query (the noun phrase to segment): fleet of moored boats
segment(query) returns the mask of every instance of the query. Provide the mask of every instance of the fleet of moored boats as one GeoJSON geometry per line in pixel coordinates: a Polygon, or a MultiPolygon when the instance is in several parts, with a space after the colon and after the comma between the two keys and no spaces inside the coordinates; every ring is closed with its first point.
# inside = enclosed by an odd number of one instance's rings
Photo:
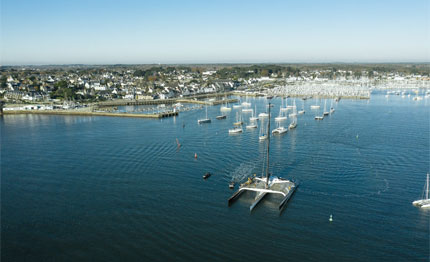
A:
{"type": "MultiPolygon", "coordinates": [[[[257,177],[256,175],[249,177],[245,183],[241,184],[239,188],[228,201],[230,206],[243,192],[248,191],[256,192],[255,201],[250,207],[251,212],[255,208],[260,201],[268,194],[282,195],[282,198],[279,204],[279,210],[282,211],[288,201],[291,197],[298,185],[296,182],[271,175],[268,170],[269,164],[269,156],[270,134],[275,135],[279,135],[287,133],[291,129],[297,128],[297,116],[305,114],[305,106],[303,98],[302,110],[297,111],[295,99],[292,105],[288,105],[288,99],[282,99],[282,104],[279,109],[279,115],[274,119],[278,126],[270,131],[270,108],[274,106],[270,103],[265,106],[269,111],[257,114],[257,107],[251,108],[251,103],[247,102],[233,105],[233,109],[238,109],[236,113],[236,119],[232,128],[228,130],[228,134],[238,134],[243,132],[242,126],[244,125],[243,117],[243,113],[252,113],[248,123],[245,129],[254,129],[258,128],[258,120],[260,123],[260,131],[258,139],[261,141],[267,141],[267,155],[266,176],[257,177]],[[282,125],[288,118],[292,119],[288,126],[282,125]],[[267,128],[265,123],[267,120],[267,128]],[[287,113],[292,110],[290,114],[287,113]]],[[[226,119],[226,112],[230,112],[232,108],[226,104],[221,106],[220,110],[222,115],[215,117],[219,120],[226,119]]],[[[204,118],[198,120],[198,124],[210,123],[211,121],[208,117],[206,108],[206,114],[204,118]]],[[[229,189],[234,189],[235,183],[232,181],[229,185],[229,189]]],[[[334,112],[333,103],[329,114],[334,112]]],[[[203,177],[206,179],[211,175],[208,173],[203,177]]],[[[316,106],[311,106],[311,110],[317,108],[316,106]]],[[[323,115],[327,115],[325,109],[323,115]]],[[[272,99],[268,97],[266,101],[272,99]]],[[[326,107],[326,101],[324,107],[326,107]]]]}
{"type": "MultiPolygon", "coordinates": [[[[247,102],[233,105],[233,109],[238,109],[236,113],[236,121],[233,123],[234,127],[228,130],[228,134],[238,134],[243,133],[242,127],[244,124],[243,117],[243,113],[253,113],[249,119],[249,123],[244,127],[247,129],[254,129],[258,128],[257,122],[261,119],[261,124],[259,140],[265,140],[270,130],[265,130],[264,126],[264,122],[268,117],[268,112],[262,112],[257,115],[257,109],[256,104],[254,109],[251,108],[251,103],[247,102]]],[[[294,99],[292,105],[288,105],[288,101],[286,97],[284,101],[282,98],[282,103],[279,109],[279,115],[275,118],[275,122],[277,122],[277,127],[270,132],[274,135],[279,135],[287,133],[288,130],[296,128],[298,124],[297,121],[297,116],[305,114],[305,106],[304,101],[307,99],[302,99],[303,101],[302,110],[297,111],[296,101],[294,99]],[[291,121],[287,127],[282,125],[289,117],[291,121]],[[287,114],[291,109],[293,113],[287,114]]],[[[327,101],[324,102],[324,110],[322,115],[316,115],[314,120],[323,120],[325,116],[332,114],[336,110],[333,108],[333,99],[329,111],[326,110],[327,101]]],[[[227,118],[226,112],[230,112],[232,108],[226,104],[221,106],[220,110],[222,114],[215,118],[219,120],[227,118]]],[[[207,106],[206,108],[206,114],[205,118],[199,119],[198,124],[211,123],[211,119],[208,118],[207,113],[207,106]]],[[[312,109],[321,109],[319,104],[309,106],[312,109]]],[[[270,107],[274,107],[271,103],[270,107]]],[[[269,108],[267,104],[265,108],[269,108]]],[[[338,99],[334,100],[334,101],[338,101],[338,99]]]]}
{"type": "MultiPolygon", "coordinates": [[[[241,184],[238,190],[229,198],[228,202],[229,206],[245,191],[249,191],[256,192],[254,201],[249,208],[251,212],[267,194],[281,195],[282,198],[279,204],[279,210],[282,211],[288,201],[294,193],[298,185],[296,182],[271,175],[268,170],[269,164],[270,128],[270,110],[272,103],[267,106],[269,113],[263,112],[257,115],[256,105],[254,111],[251,107],[251,103],[247,102],[240,104],[233,105],[233,109],[240,109],[236,114],[236,120],[233,128],[228,130],[228,134],[237,134],[243,132],[242,126],[244,123],[242,119],[242,112],[246,113],[250,112],[253,115],[249,118],[249,122],[246,126],[246,129],[257,129],[257,121],[261,120],[259,139],[261,141],[267,141],[267,155],[266,176],[256,177],[256,175],[249,177],[245,183],[241,184]],[[266,118],[268,118],[267,130],[265,130],[266,125],[264,123],[266,118]]],[[[285,104],[283,98],[279,111],[279,115],[274,119],[278,126],[271,131],[272,135],[280,135],[288,132],[288,130],[293,129],[297,127],[297,116],[305,114],[304,103],[304,98],[302,109],[298,111],[294,100],[293,105],[288,105],[285,98],[285,104]],[[287,113],[290,109],[294,111],[288,115],[292,120],[288,127],[283,126],[282,122],[288,119],[287,113]]],[[[430,187],[429,174],[427,174],[425,187],[422,199],[411,202],[413,205],[422,208],[430,208],[429,187],[430,187]]],[[[325,116],[329,116],[335,112],[332,99],[330,110],[327,110],[327,101],[325,100],[322,114],[315,114],[315,120],[323,120],[325,116]]],[[[223,114],[215,118],[219,120],[228,118],[225,112],[230,112],[232,108],[227,105],[223,105],[220,110],[223,114]]],[[[208,118],[206,106],[206,117],[198,120],[198,124],[211,123],[211,119],[208,118]]],[[[320,110],[320,105],[316,104],[309,107],[313,110],[320,110]]],[[[231,181],[229,185],[229,189],[234,189],[235,182],[231,181]]],[[[207,173],[202,178],[207,179],[211,174],[207,173]]],[[[430,96],[430,91],[425,94],[430,96]]],[[[387,96],[392,93],[388,92],[387,96]]],[[[339,101],[339,98],[334,101],[339,101]]]]}

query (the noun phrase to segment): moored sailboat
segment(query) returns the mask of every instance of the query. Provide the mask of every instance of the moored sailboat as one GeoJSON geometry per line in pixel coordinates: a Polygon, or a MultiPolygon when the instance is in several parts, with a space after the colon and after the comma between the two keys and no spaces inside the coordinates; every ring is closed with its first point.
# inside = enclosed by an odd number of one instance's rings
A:
{"type": "Polygon", "coordinates": [[[260,130],[259,139],[261,141],[267,139],[268,135],[266,133],[264,129],[264,121],[262,121],[260,126],[260,130]]]}
{"type": "Polygon", "coordinates": [[[211,119],[208,118],[207,107],[206,105],[206,118],[202,119],[200,119],[198,120],[198,124],[207,123],[211,123],[211,119]]]}
{"type": "Polygon", "coordinates": [[[318,105],[318,99],[316,99],[315,104],[316,105],[311,105],[310,108],[313,109],[319,109],[320,107],[320,105],[318,105]]]}
{"type": "Polygon", "coordinates": [[[297,115],[296,111],[297,111],[295,107],[293,110],[293,115],[292,113],[293,117],[292,118],[291,117],[292,121],[289,126],[289,129],[293,129],[297,127],[297,115]]]}
{"type": "Polygon", "coordinates": [[[232,124],[234,124],[236,126],[241,126],[243,123],[242,119],[242,115],[241,113],[239,117],[239,112],[236,112],[236,122],[232,124]]]}
{"type": "Polygon", "coordinates": [[[287,120],[287,116],[286,115],[284,116],[282,112],[282,107],[280,107],[279,115],[276,117],[275,116],[275,121],[282,121],[287,120]]]}
{"type": "Polygon", "coordinates": [[[302,100],[302,106],[303,104],[302,109],[303,110],[299,110],[298,113],[300,115],[305,114],[305,110],[304,101],[306,100],[302,100]]]}
{"type": "Polygon", "coordinates": [[[334,113],[335,110],[333,106],[333,99],[331,102],[330,110],[330,114],[334,113]]]}
{"type": "Polygon", "coordinates": [[[325,116],[329,115],[329,113],[326,109],[326,102],[327,102],[325,99],[324,106],[323,115],[325,116]]]}
{"type": "Polygon", "coordinates": [[[229,129],[229,134],[234,134],[241,133],[243,132],[242,128],[238,127],[234,127],[233,129],[229,129]]]}
{"type": "Polygon", "coordinates": [[[419,207],[424,208],[430,208],[429,188],[430,181],[429,180],[429,173],[427,173],[427,175],[425,187],[423,195],[423,198],[419,200],[413,201],[412,204],[419,207]]]}
{"type": "Polygon", "coordinates": [[[249,120],[252,122],[252,121],[256,121],[260,119],[259,118],[255,116],[257,116],[256,106],[255,104],[255,109],[252,113],[252,115],[249,120]]]}

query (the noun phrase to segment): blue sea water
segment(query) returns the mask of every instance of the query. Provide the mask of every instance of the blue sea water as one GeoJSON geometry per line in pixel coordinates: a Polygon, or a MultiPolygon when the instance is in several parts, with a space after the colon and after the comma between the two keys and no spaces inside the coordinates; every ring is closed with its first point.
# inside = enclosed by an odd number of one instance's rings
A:
{"type": "MultiPolygon", "coordinates": [[[[297,261],[427,261],[430,256],[430,211],[414,207],[410,202],[420,198],[430,164],[430,98],[418,101],[398,96],[389,97],[376,93],[368,100],[341,100],[333,105],[337,111],[320,122],[313,119],[318,112],[310,109],[315,100],[305,101],[305,115],[298,117],[298,127],[284,135],[271,138],[270,171],[275,175],[300,181],[300,186],[282,214],[277,209],[278,199],[269,195],[251,214],[249,208],[254,196],[247,193],[229,208],[226,200],[234,193],[227,187],[230,181],[239,181],[255,173],[261,175],[266,145],[258,140],[259,128],[236,135],[229,135],[228,130],[235,121],[236,110],[230,111],[226,120],[215,120],[221,106],[208,107],[211,124],[197,124],[197,119],[205,117],[205,109],[182,112],[175,118],[156,119],[31,115],[4,115],[1,120],[1,261],[297,261]],[[214,174],[207,180],[201,179],[205,171],[214,174]],[[327,221],[333,213],[333,222],[327,221]],[[177,148],[176,139],[182,144],[177,148]]],[[[265,98],[249,98],[249,102],[257,105],[257,112],[266,111],[265,98]]],[[[278,115],[281,99],[275,97],[272,118],[278,115]]],[[[303,101],[296,99],[297,107],[301,109],[303,101]]],[[[249,116],[244,114],[245,123],[249,116]]]]}

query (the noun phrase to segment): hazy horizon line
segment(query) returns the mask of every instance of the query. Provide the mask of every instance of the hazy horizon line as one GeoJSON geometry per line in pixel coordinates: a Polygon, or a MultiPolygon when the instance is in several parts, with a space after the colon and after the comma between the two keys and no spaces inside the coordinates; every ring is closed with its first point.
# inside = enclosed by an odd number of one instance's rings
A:
{"type": "Polygon", "coordinates": [[[37,63],[19,64],[15,64],[11,63],[1,64],[0,67],[5,67],[28,66],[103,66],[126,65],[130,66],[135,65],[227,65],[247,65],[270,64],[280,65],[285,64],[430,64],[430,61],[402,61],[380,62],[374,62],[370,61],[362,62],[344,62],[340,61],[322,62],[272,62],[267,62],[186,62],[158,63],[154,62],[150,63],[37,63]]]}

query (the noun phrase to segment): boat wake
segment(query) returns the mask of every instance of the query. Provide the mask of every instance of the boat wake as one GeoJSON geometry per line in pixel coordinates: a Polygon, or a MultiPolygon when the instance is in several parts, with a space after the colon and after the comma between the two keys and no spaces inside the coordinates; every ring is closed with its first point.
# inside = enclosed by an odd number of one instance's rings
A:
{"type": "Polygon", "coordinates": [[[256,167],[255,163],[242,163],[235,169],[231,175],[231,181],[234,182],[238,183],[245,180],[253,174],[257,172],[255,172],[255,167],[256,167]]]}

